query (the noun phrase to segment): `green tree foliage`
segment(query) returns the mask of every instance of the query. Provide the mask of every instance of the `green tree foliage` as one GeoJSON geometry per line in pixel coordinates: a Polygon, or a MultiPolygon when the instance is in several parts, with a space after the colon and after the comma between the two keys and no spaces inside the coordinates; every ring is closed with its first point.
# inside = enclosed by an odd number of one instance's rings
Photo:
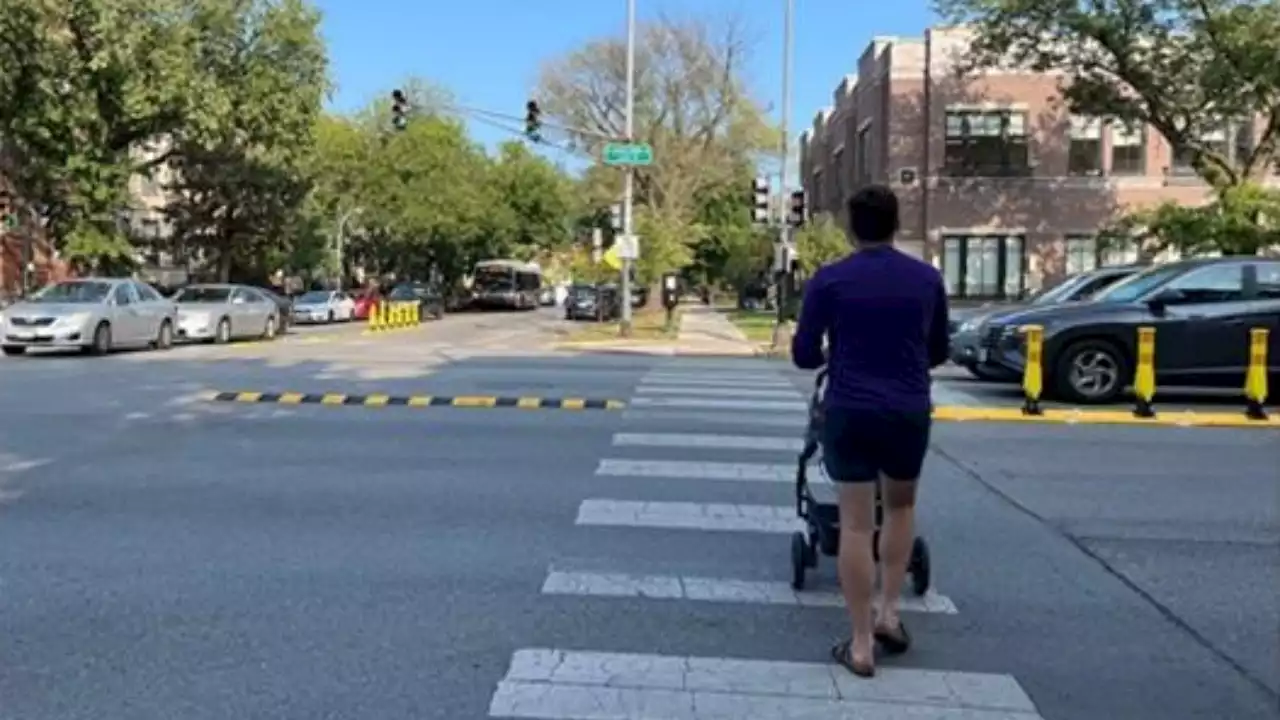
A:
{"type": "Polygon", "coordinates": [[[798,262],[805,275],[811,276],[819,267],[847,256],[852,250],[847,236],[828,214],[818,214],[807,224],[795,232],[793,236],[798,255],[798,262]]]}
{"type": "Polygon", "coordinates": [[[303,170],[308,151],[307,141],[320,113],[320,104],[327,89],[325,48],[319,33],[319,13],[301,0],[203,0],[197,23],[204,31],[203,41],[197,46],[194,86],[204,103],[173,136],[174,201],[167,210],[178,234],[186,239],[185,246],[213,260],[217,279],[227,281],[235,268],[240,274],[264,280],[286,257],[310,187],[303,170]]]}
{"type": "Polygon", "coordinates": [[[569,241],[571,229],[569,223],[573,210],[572,185],[565,173],[545,159],[532,153],[523,142],[509,141],[499,146],[497,159],[490,172],[490,186],[497,193],[499,216],[494,220],[505,230],[504,235],[513,248],[524,254],[537,255],[561,248],[569,241]]]}
{"type": "Polygon", "coordinates": [[[1214,191],[1215,201],[1200,209],[1165,206],[1126,220],[1128,226],[1142,226],[1151,242],[1191,250],[1205,245],[1203,236],[1183,234],[1192,229],[1209,232],[1215,249],[1225,252],[1255,252],[1273,239],[1257,212],[1276,203],[1275,194],[1248,187],[1277,166],[1280,130],[1280,3],[1251,0],[1137,0],[1110,4],[1077,0],[937,0],[938,9],[951,21],[974,26],[977,38],[967,57],[971,68],[987,68],[1007,64],[1034,69],[1065,68],[1064,95],[1073,112],[1116,120],[1133,127],[1150,126],[1160,133],[1214,191]],[[1229,143],[1214,142],[1212,132],[1228,131],[1229,143]],[[1235,142],[1239,131],[1248,142],[1235,142]]]}
{"type": "MultiPolygon", "coordinates": [[[[698,255],[697,248],[705,243],[721,244],[724,234],[723,217],[713,219],[702,207],[720,193],[738,193],[738,212],[747,219],[747,199],[756,153],[776,145],[776,134],[765,120],[764,109],[748,94],[746,74],[750,53],[740,25],[730,19],[721,22],[660,20],[641,25],[637,36],[634,140],[654,146],[654,165],[636,170],[636,228],[641,237],[641,259],[637,265],[641,282],[655,283],[664,272],[722,256],[713,248],[698,255]]],[[[558,126],[576,148],[596,158],[608,139],[623,139],[626,77],[625,39],[612,37],[595,40],[545,65],[535,94],[550,123],[545,134],[555,140],[558,126]]],[[[585,172],[582,193],[603,208],[621,198],[621,172],[616,168],[597,165],[585,172]]]]}
{"type": "Polygon", "coordinates": [[[131,252],[120,223],[129,177],[161,159],[139,160],[133,152],[142,142],[179,127],[192,108],[190,49],[199,34],[192,20],[191,3],[180,0],[83,0],[75,2],[50,2],[46,0],[6,0],[0,16],[0,138],[4,139],[6,162],[2,169],[20,196],[48,220],[50,229],[66,257],[88,264],[127,262],[131,252]]]}

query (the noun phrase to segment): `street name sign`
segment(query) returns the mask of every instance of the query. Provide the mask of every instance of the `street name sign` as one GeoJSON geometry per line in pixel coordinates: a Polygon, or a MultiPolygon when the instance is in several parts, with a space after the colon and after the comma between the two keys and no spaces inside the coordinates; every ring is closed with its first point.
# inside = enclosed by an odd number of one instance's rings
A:
{"type": "Polygon", "coordinates": [[[647,166],[653,163],[653,149],[648,143],[609,143],[604,146],[603,153],[603,160],[606,165],[639,166],[647,166]]]}

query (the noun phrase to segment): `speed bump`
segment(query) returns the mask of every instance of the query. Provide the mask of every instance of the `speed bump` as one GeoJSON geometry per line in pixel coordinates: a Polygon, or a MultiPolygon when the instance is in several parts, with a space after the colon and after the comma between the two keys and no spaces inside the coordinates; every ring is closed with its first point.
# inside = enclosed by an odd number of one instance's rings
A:
{"type": "Polygon", "coordinates": [[[208,395],[208,400],[215,402],[292,405],[320,405],[370,407],[455,408],[498,408],[584,410],[621,410],[627,406],[624,401],[607,399],[498,396],[456,396],[314,393],[286,392],[215,392],[208,395]]]}

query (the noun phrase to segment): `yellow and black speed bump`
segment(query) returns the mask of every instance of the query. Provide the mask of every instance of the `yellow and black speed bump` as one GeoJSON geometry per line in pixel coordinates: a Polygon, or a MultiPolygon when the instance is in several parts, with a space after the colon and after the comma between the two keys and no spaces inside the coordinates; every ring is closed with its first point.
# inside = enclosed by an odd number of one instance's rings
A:
{"type": "Polygon", "coordinates": [[[360,395],[331,393],[263,392],[214,392],[207,399],[216,402],[251,403],[262,404],[432,408],[436,407],[475,408],[557,409],[566,410],[619,410],[625,408],[626,403],[621,400],[573,398],[474,396],[446,396],[374,394],[360,395]]]}

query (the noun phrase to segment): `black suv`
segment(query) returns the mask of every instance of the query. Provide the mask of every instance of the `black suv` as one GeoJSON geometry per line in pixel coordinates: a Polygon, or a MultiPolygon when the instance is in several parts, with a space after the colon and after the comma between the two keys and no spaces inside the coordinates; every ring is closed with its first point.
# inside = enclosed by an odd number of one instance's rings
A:
{"type": "Polygon", "coordinates": [[[1142,267],[1127,265],[1101,268],[1068,276],[1060,282],[1021,302],[1005,302],[952,310],[949,319],[952,362],[965,368],[977,378],[992,381],[1011,381],[1018,377],[1006,369],[981,361],[980,341],[988,324],[1000,321],[1001,317],[1031,308],[1037,308],[1055,304],[1088,300],[1104,289],[1138,272],[1142,267]]]}
{"type": "Polygon", "coordinates": [[[440,287],[434,283],[407,282],[397,285],[390,290],[386,297],[389,302],[410,302],[415,300],[419,303],[421,319],[426,320],[427,318],[438,319],[443,318],[445,311],[445,301],[440,287]]]}
{"type": "Polygon", "coordinates": [[[983,329],[980,352],[986,361],[1020,374],[1025,362],[1021,325],[1041,325],[1044,329],[1043,367],[1046,395],[1080,403],[1104,403],[1116,400],[1133,381],[1138,326],[1155,327],[1155,365],[1158,386],[1242,387],[1249,357],[1250,329],[1269,329],[1269,375],[1280,374],[1280,259],[1237,256],[1224,258],[1188,260],[1153,267],[1105,289],[1089,302],[1053,305],[1000,316],[983,329]]]}

